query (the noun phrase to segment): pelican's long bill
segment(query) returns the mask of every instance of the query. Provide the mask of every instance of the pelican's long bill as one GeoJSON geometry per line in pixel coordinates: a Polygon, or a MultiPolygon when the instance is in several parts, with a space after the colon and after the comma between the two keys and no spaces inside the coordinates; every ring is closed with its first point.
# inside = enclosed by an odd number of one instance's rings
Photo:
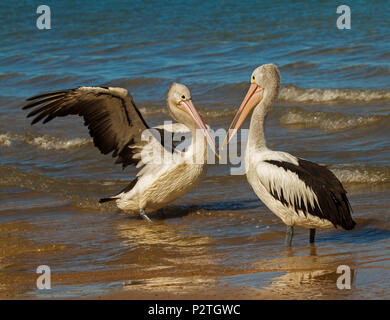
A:
{"type": "Polygon", "coordinates": [[[252,83],[249,88],[249,89],[236,114],[230,126],[224,141],[222,148],[223,149],[225,142],[229,143],[254,107],[260,103],[263,97],[264,89],[254,83],[252,83]],[[232,133],[230,133],[232,129],[232,133]]]}
{"type": "Polygon", "coordinates": [[[219,157],[218,153],[217,153],[214,139],[212,138],[208,129],[206,125],[199,114],[192,101],[193,100],[184,100],[180,102],[180,106],[193,118],[197,125],[201,130],[203,134],[206,138],[211,148],[216,155],[218,157],[219,157]]]}

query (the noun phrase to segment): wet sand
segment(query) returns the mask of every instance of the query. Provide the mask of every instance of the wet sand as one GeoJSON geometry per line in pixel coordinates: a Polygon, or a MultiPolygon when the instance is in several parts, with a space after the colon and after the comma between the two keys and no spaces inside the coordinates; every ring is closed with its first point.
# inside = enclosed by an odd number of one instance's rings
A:
{"type": "MultiPolygon", "coordinates": [[[[3,221],[1,231],[2,254],[0,280],[0,298],[46,298],[168,299],[172,298],[189,299],[343,299],[388,298],[389,260],[388,238],[390,233],[387,223],[377,223],[374,214],[370,220],[355,215],[358,225],[355,231],[329,230],[319,231],[315,245],[308,245],[308,231],[297,228],[293,249],[286,249],[283,244],[284,228],[266,209],[255,201],[248,200],[246,204],[232,201],[237,207],[236,211],[227,211],[214,208],[212,204],[205,208],[171,206],[166,212],[153,215],[154,224],[148,224],[137,217],[130,217],[113,209],[112,213],[76,209],[65,202],[61,203],[48,200],[43,207],[41,198],[37,199],[41,205],[35,207],[30,195],[30,207],[12,207],[2,212],[3,221]],[[37,276],[34,269],[41,264],[46,264],[52,267],[52,289],[47,291],[34,289],[37,276]],[[337,267],[342,264],[350,266],[352,273],[352,290],[340,290],[336,288],[337,267]]],[[[373,193],[367,192],[350,195],[356,212],[365,212],[370,209],[364,204],[373,193]]],[[[375,210],[386,211],[388,207],[375,205],[375,210]]],[[[380,188],[374,192],[383,193],[380,188]]]]}

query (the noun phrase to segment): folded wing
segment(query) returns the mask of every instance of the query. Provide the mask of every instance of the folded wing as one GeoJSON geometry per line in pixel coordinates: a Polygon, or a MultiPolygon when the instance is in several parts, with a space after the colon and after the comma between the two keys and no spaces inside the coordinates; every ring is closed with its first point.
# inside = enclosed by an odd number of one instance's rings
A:
{"type": "Polygon", "coordinates": [[[301,211],[305,214],[309,213],[320,218],[329,220],[335,227],[339,225],[345,229],[349,230],[353,228],[355,224],[351,216],[351,208],[345,190],[340,182],[334,174],[324,166],[319,165],[309,161],[297,158],[297,164],[286,161],[272,160],[266,160],[259,163],[256,168],[256,172],[259,180],[272,196],[286,206],[292,209],[296,212],[301,211]]]}

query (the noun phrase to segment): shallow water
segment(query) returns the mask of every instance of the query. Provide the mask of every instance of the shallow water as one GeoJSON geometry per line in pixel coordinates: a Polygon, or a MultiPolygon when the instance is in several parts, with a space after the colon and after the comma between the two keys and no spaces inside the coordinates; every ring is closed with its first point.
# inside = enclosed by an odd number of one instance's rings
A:
{"type": "Polygon", "coordinates": [[[0,297],[28,298],[94,296],[124,290],[188,292],[212,288],[237,287],[248,296],[315,299],[368,298],[389,298],[390,270],[389,256],[390,154],[390,88],[389,19],[384,9],[385,1],[370,3],[358,1],[352,5],[352,31],[339,31],[335,26],[337,4],[302,1],[294,5],[280,0],[268,4],[252,1],[221,5],[208,1],[180,2],[163,1],[155,2],[134,1],[130,3],[95,1],[93,5],[80,1],[57,1],[51,6],[53,30],[41,32],[35,28],[35,3],[30,0],[0,6],[2,21],[0,29],[0,297]],[[21,106],[26,98],[40,92],[83,85],[107,85],[124,87],[130,91],[149,125],[157,125],[169,119],[165,105],[165,92],[173,80],[183,82],[191,88],[193,99],[207,123],[214,129],[227,128],[248,87],[250,72],[258,65],[271,62],[278,64],[282,75],[282,87],[278,101],[267,121],[268,147],[328,165],[344,184],[348,192],[357,226],[354,231],[332,230],[318,231],[316,245],[308,246],[308,231],[297,228],[292,249],[287,251],[283,244],[285,227],[254,195],[244,176],[231,176],[229,165],[210,165],[206,179],[199,187],[160,212],[149,215],[155,221],[150,226],[135,216],[122,213],[111,204],[99,205],[97,199],[114,193],[127,184],[137,171],[133,168],[123,170],[94,148],[81,119],[69,118],[31,127],[21,106]],[[52,269],[52,289],[47,291],[36,290],[36,268],[44,263],[52,269]],[[337,267],[343,264],[351,266],[353,278],[351,290],[337,290],[337,267]]]}

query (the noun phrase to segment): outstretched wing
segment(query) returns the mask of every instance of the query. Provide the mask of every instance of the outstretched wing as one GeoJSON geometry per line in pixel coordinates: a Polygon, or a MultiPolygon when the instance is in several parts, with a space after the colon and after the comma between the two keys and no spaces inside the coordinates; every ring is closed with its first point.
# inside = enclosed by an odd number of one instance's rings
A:
{"type": "Polygon", "coordinates": [[[286,161],[270,160],[265,160],[259,163],[256,169],[259,180],[275,199],[279,200],[284,205],[291,208],[295,211],[301,210],[305,214],[309,213],[320,218],[329,220],[335,226],[339,225],[348,230],[353,228],[355,224],[351,216],[351,208],[345,190],[340,182],[334,174],[324,166],[302,159],[297,159],[297,164],[286,161]]]}
{"type": "Polygon", "coordinates": [[[112,153],[112,157],[117,157],[116,163],[122,163],[123,167],[133,164],[137,164],[139,160],[133,157],[138,151],[134,148],[129,147],[133,145],[142,145],[141,136],[142,132],[149,128],[139,111],[135,105],[131,96],[128,91],[122,88],[90,87],[81,87],[73,89],[63,90],[45,93],[31,97],[27,100],[32,101],[22,108],[25,109],[34,108],[26,117],[34,117],[32,125],[42,120],[44,124],[57,117],[63,117],[69,115],[77,115],[82,116],[96,147],[104,154],[112,153]]]}

